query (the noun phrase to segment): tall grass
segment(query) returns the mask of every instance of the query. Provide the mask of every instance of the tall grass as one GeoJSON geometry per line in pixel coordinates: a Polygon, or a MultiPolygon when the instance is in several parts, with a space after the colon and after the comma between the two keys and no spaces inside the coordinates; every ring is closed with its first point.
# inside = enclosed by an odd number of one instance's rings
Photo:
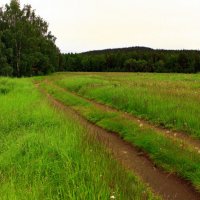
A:
{"type": "Polygon", "coordinates": [[[134,176],[123,170],[109,155],[97,141],[89,139],[85,129],[71,118],[58,113],[57,110],[51,108],[46,101],[36,90],[30,80],[26,79],[0,79],[0,88],[10,88],[5,92],[0,93],[0,191],[0,199],[15,199],[19,200],[36,199],[109,199],[114,196],[118,199],[156,199],[143,184],[134,176]]]}
{"type": "Polygon", "coordinates": [[[120,113],[116,112],[111,112],[97,107],[93,104],[80,97],[74,95],[68,92],[64,92],[56,86],[43,84],[43,86],[49,93],[62,102],[76,110],[87,119],[101,127],[114,132],[119,133],[121,137],[148,153],[156,165],[164,168],[164,169],[169,172],[175,173],[189,181],[200,191],[200,158],[199,153],[188,148],[184,146],[181,142],[177,141],[173,141],[169,138],[162,135],[148,128],[142,128],[137,124],[132,121],[122,117],[120,113]]]}
{"type": "Polygon", "coordinates": [[[66,79],[64,75],[56,76],[61,78],[56,82],[61,86],[84,96],[112,106],[116,108],[149,120],[157,124],[170,128],[186,132],[194,137],[200,138],[200,122],[199,124],[200,109],[198,109],[200,105],[200,75],[168,74],[136,74],[132,73],[130,74],[104,73],[102,74],[84,74],[71,77],[67,74],[66,79]]]}

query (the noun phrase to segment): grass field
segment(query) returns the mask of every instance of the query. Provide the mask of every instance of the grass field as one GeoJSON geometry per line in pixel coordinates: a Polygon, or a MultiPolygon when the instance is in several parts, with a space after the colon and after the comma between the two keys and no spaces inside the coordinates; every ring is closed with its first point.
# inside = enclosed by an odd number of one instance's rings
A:
{"type": "Polygon", "coordinates": [[[129,142],[133,147],[138,149],[139,154],[148,158],[156,170],[160,170],[166,173],[166,178],[172,174],[181,180],[178,184],[182,184],[182,180],[200,192],[200,149],[188,140],[192,139],[200,143],[200,125],[199,120],[200,112],[198,108],[200,104],[200,75],[170,74],[113,73],[58,73],[45,77],[39,77],[32,79],[14,79],[0,78],[0,175],[0,199],[126,199],[158,199],[157,195],[146,184],[138,174],[128,170],[117,160],[113,156],[103,144],[94,137],[92,137],[93,133],[88,134],[88,129],[80,121],[75,118],[75,114],[65,111],[60,111],[49,103],[50,97],[59,102],[65,107],[74,111],[97,127],[102,127],[109,135],[109,131],[116,133],[124,140],[129,142]],[[165,127],[167,131],[173,134],[172,130],[177,130],[187,137],[183,140],[178,137],[169,137],[163,133],[161,128],[154,129],[157,125],[165,127]],[[143,118],[152,125],[147,126],[141,122],[143,118]],[[127,116],[128,112],[133,118],[127,116]]]}
{"type": "Polygon", "coordinates": [[[122,110],[149,120],[155,123],[166,127],[175,129],[186,132],[194,137],[200,138],[200,124],[199,122],[200,110],[198,109],[200,100],[200,74],[193,75],[177,74],[144,74],[140,73],[136,74],[132,73],[118,73],[86,74],[70,74],[66,74],[66,78],[62,74],[58,77],[64,77],[57,82],[59,85],[77,93],[81,95],[112,106],[118,109],[122,110]]]}
{"type": "MultiPolygon", "coordinates": [[[[150,129],[146,128],[140,127],[140,124],[133,123],[132,121],[123,118],[123,116],[116,112],[111,112],[100,108],[95,106],[92,102],[89,102],[85,99],[66,91],[64,91],[60,88],[52,84],[43,83],[43,87],[49,93],[57,99],[76,110],[82,115],[90,121],[101,127],[114,132],[118,133],[123,138],[148,153],[148,154],[154,162],[157,165],[163,168],[167,171],[171,173],[175,173],[189,181],[200,191],[200,154],[192,148],[188,148],[182,145],[181,141],[174,141],[150,129]]],[[[67,84],[68,80],[70,81],[70,88],[74,88],[73,83],[76,87],[76,82],[71,82],[72,79],[76,80],[76,78],[72,76],[58,82],[63,84],[63,82],[67,84]]],[[[91,87],[96,87],[96,75],[93,84],[92,81],[92,76],[90,82],[94,86],[87,86],[88,92],[92,92],[91,87]]],[[[104,88],[105,94],[107,90],[103,87],[108,87],[107,85],[105,86],[99,85],[104,88]]],[[[79,79],[78,80],[78,84],[80,84],[79,79]]],[[[87,77],[86,82],[88,83],[87,77]]],[[[84,86],[84,83],[81,84],[84,86]]]]}
{"type": "Polygon", "coordinates": [[[12,79],[0,78],[0,141],[0,199],[76,199],[108,199],[112,198],[123,199],[152,199],[156,199],[146,186],[135,176],[124,170],[105,150],[97,141],[89,139],[84,127],[73,120],[72,116],[67,116],[60,113],[49,105],[46,99],[37,90],[34,86],[31,79],[12,79]]]}

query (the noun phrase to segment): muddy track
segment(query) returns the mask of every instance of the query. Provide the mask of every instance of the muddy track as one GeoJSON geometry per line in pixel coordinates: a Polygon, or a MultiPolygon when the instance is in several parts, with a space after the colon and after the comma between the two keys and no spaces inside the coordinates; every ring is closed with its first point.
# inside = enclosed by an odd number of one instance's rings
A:
{"type": "Polygon", "coordinates": [[[95,100],[84,97],[74,92],[72,92],[55,84],[50,81],[47,81],[48,83],[53,85],[64,91],[72,94],[89,102],[95,105],[96,107],[106,111],[119,113],[122,117],[132,121],[135,123],[137,123],[141,128],[145,128],[153,130],[157,133],[160,134],[164,135],[164,136],[176,141],[178,141],[182,143],[182,147],[187,147],[199,153],[200,155],[200,140],[198,139],[196,139],[190,136],[186,133],[175,131],[155,125],[146,120],[140,118],[112,107],[96,101],[95,100]]]}
{"type": "Polygon", "coordinates": [[[175,175],[166,173],[160,169],[156,168],[152,162],[142,153],[136,148],[127,142],[121,139],[117,134],[109,132],[91,123],[84,118],[76,111],[71,108],[66,106],[62,103],[60,101],[56,100],[51,96],[43,90],[39,90],[45,95],[46,95],[49,101],[58,111],[66,113],[67,115],[71,114],[70,115],[85,127],[89,135],[93,137],[95,134],[95,138],[103,144],[114,157],[117,160],[121,163],[123,167],[140,177],[140,179],[150,187],[154,193],[160,196],[164,199],[169,200],[196,200],[200,199],[200,194],[192,187],[190,183],[179,178],[175,175]]]}

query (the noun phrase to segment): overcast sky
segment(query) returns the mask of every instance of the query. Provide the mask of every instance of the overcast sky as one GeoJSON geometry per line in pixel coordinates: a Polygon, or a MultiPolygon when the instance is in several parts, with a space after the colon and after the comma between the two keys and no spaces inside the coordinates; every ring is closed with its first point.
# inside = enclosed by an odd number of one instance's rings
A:
{"type": "MultiPolygon", "coordinates": [[[[200,49],[200,0],[21,0],[21,5],[27,4],[31,4],[38,14],[45,19],[49,23],[51,32],[58,38],[56,42],[62,52],[79,52],[88,50],[109,48],[135,46],[146,46],[154,48],[179,49],[200,49]]],[[[9,0],[0,0],[0,5],[10,2],[9,0]]]]}

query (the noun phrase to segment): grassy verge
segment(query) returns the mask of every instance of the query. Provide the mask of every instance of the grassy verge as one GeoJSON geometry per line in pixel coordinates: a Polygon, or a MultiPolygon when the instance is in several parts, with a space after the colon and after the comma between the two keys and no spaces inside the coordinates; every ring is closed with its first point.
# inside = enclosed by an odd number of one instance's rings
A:
{"type": "Polygon", "coordinates": [[[199,122],[200,110],[198,109],[200,100],[200,95],[199,91],[200,85],[200,76],[196,75],[154,74],[115,74],[99,74],[98,75],[92,74],[73,75],[67,74],[62,74],[54,76],[55,80],[59,77],[59,81],[56,82],[61,86],[84,96],[106,104],[146,119],[166,127],[186,132],[194,137],[200,138],[200,124],[199,122]]]}
{"type": "Polygon", "coordinates": [[[109,199],[113,196],[118,199],[156,199],[149,191],[137,178],[123,170],[105,151],[98,143],[89,139],[83,127],[75,122],[69,117],[64,116],[51,108],[34,87],[30,79],[4,79],[0,78],[0,92],[0,100],[1,104],[0,109],[0,192],[0,199],[31,199],[90,199],[109,199]]]}
{"type": "Polygon", "coordinates": [[[43,84],[43,87],[52,95],[57,99],[70,106],[76,110],[82,115],[92,122],[108,130],[113,131],[118,133],[126,140],[132,143],[136,146],[142,149],[148,153],[152,159],[157,165],[162,167],[169,172],[175,173],[189,181],[200,191],[200,157],[198,153],[189,149],[185,148],[181,143],[173,141],[153,131],[146,128],[142,128],[135,124],[131,121],[125,119],[117,113],[113,112],[109,112],[96,107],[92,104],[81,98],[57,88],[52,85],[43,84]]]}

